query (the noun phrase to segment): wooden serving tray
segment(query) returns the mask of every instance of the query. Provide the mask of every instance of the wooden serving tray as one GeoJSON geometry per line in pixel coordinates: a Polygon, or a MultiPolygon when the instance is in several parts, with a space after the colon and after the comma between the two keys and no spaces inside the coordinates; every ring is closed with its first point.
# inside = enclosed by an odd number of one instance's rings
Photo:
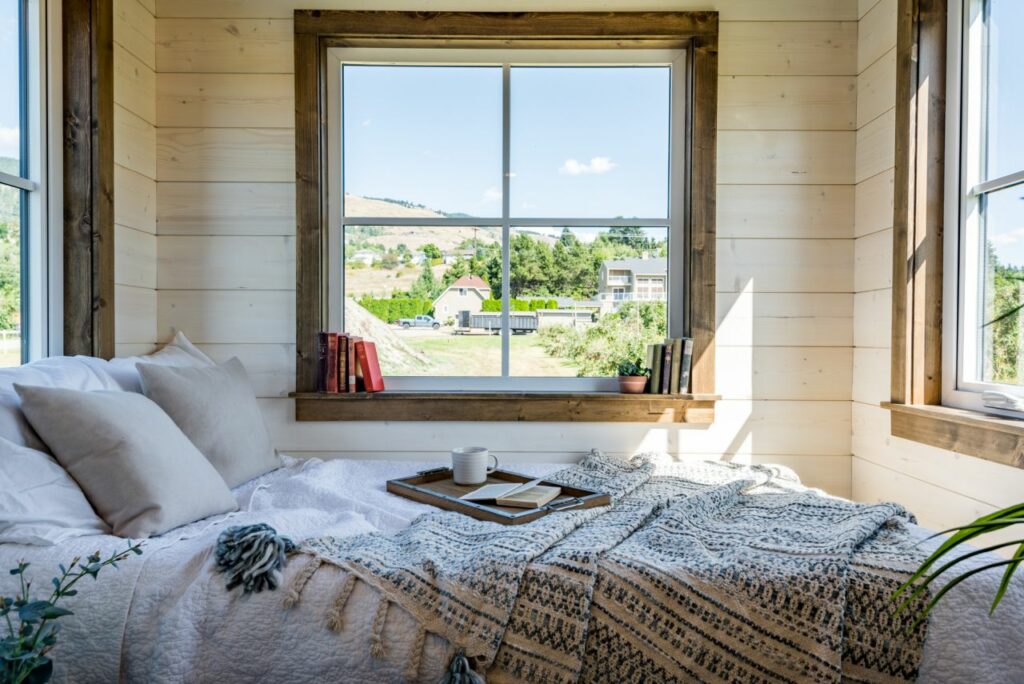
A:
{"type": "MultiPolygon", "coordinates": [[[[386,489],[390,493],[444,509],[458,512],[479,519],[510,525],[524,524],[561,510],[593,508],[610,504],[611,500],[609,494],[571,487],[543,480],[540,484],[560,487],[562,491],[558,497],[543,507],[532,509],[517,508],[464,500],[458,498],[484,485],[458,485],[452,479],[452,470],[448,468],[439,468],[420,472],[414,476],[387,481],[386,489]]],[[[527,482],[536,478],[502,470],[496,470],[488,475],[485,484],[498,484],[510,482],[527,482]]]]}

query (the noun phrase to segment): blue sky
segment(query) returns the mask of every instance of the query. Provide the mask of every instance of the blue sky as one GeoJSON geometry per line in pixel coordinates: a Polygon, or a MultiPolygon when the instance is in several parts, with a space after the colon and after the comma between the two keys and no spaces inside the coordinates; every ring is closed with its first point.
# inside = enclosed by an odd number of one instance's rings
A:
{"type": "Polygon", "coordinates": [[[18,62],[18,33],[17,28],[19,3],[11,0],[0,0],[0,157],[18,157],[18,73],[16,66],[18,62]]]}
{"type": "MultiPolygon", "coordinates": [[[[667,208],[669,73],[666,67],[616,68],[513,67],[511,78],[511,214],[522,217],[666,217],[667,208]]],[[[346,66],[344,76],[345,178],[347,193],[407,200],[442,211],[484,217],[500,217],[502,197],[501,67],[432,67],[346,66]]]]}

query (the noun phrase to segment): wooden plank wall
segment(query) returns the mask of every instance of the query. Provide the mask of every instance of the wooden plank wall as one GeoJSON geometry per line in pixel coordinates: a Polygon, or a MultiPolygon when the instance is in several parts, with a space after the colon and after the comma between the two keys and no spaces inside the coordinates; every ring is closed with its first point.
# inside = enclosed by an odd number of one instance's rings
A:
{"type": "MultiPolygon", "coordinates": [[[[295,8],[376,8],[375,3],[322,0],[156,0],[157,325],[161,340],[180,327],[216,360],[238,355],[251,371],[277,446],[291,452],[352,457],[441,459],[452,446],[483,442],[507,459],[565,460],[595,447],[623,454],[645,449],[669,451],[681,458],[722,458],[739,462],[790,464],[809,482],[838,494],[850,494],[850,417],[854,332],[854,218],[857,135],[857,0],[619,0],[602,4],[602,10],[717,9],[721,12],[720,68],[718,332],[718,389],[725,397],[710,428],[666,428],[624,424],[295,424],[288,394],[294,383],[294,180],[291,10],[295,8]]],[[[583,0],[521,0],[515,3],[450,0],[443,9],[581,10],[593,7],[583,0]]],[[[388,9],[422,9],[422,2],[395,0],[388,9]]]]}
{"type": "Polygon", "coordinates": [[[1024,485],[1024,471],[890,436],[889,413],[878,405],[890,397],[890,341],[893,241],[893,177],[895,130],[897,0],[860,0],[858,47],[857,156],[856,179],[854,299],[853,435],[852,492],[855,499],[867,501],[895,500],[907,506],[929,527],[946,528],[1019,501],[1024,485]]]}
{"type": "Polygon", "coordinates": [[[115,239],[115,274],[116,348],[119,356],[151,351],[157,340],[156,239],[156,105],[155,6],[153,0],[114,0],[114,13],[115,239]]]}

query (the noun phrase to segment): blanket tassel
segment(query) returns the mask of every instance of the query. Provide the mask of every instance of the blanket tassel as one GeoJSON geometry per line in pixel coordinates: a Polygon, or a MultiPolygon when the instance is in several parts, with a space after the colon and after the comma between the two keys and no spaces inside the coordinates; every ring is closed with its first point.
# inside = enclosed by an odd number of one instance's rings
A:
{"type": "Polygon", "coordinates": [[[294,607],[299,602],[301,593],[305,586],[322,563],[323,559],[319,557],[314,557],[301,569],[294,579],[283,602],[284,608],[288,609],[294,607]]]}
{"type": "Polygon", "coordinates": [[[485,680],[480,675],[473,671],[468,658],[466,656],[464,650],[460,649],[452,658],[446,673],[438,684],[485,684],[485,680]]]}
{"type": "Polygon", "coordinates": [[[343,616],[344,608],[353,590],[357,576],[350,572],[344,579],[340,590],[332,606],[331,612],[329,613],[327,622],[328,628],[335,632],[342,632],[344,623],[343,616]]]}
{"type": "Polygon", "coordinates": [[[383,641],[383,633],[389,606],[389,601],[383,594],[380,599],[372,627],[370,654],[372,658],[380,660],[384,658],[386,653],[383,641]]]}
{"type": "Polygon", "coordinates": [[[424,650],[426,638],[426,631],[422,626],[418,626],[416,638],[413,644],[407,665],[404,673],[404,677],[407,682],[412,682],[416,681],[423,650],[424,650]]]}

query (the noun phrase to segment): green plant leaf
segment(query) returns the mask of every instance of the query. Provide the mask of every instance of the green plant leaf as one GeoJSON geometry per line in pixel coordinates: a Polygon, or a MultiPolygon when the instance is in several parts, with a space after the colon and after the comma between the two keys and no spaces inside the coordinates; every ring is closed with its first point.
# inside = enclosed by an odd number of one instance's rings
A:
{"type": "Polygon", "coordinates": [[[1024,560],[1024,540],[1020,540],[1021,544],[1011,558],[1016,561],[1007,566],[990,609],[990,615],[994,612],[1008,588],[1013,575],[1020,565],[1022,560],[1024,560]]]}

